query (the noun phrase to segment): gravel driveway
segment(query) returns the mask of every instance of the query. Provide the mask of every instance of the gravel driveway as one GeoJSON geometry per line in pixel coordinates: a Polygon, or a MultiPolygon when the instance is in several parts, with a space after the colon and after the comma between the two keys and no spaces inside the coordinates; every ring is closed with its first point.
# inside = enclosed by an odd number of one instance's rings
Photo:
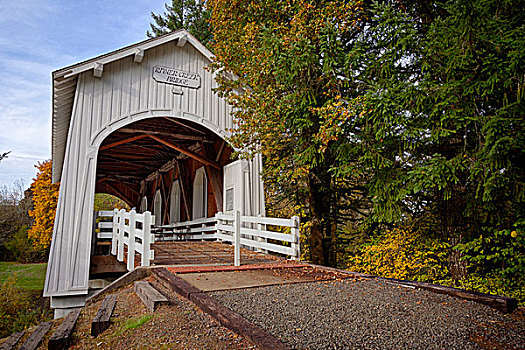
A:
{"type": "Polygon", "coordinates": [[[374,280],[345,280],[339,281],[306,283],[216,292],[209,293],[227,306],[270,332],[295,349],[507,349],[525,349],[525,324],[523,315],[520,311],[507,315],[483,305],[448,296],[374,280]]]}

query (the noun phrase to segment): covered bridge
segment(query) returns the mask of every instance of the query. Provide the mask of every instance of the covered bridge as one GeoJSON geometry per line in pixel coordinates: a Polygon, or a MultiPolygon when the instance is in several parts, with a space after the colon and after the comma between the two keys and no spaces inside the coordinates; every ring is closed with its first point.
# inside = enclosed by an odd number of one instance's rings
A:
{"type": "Polygon", "coordinates": [[[187,31],[179,30],[169,34],[147,40],[58,70],[53,73],[52,155],[54,182],[61,182],[44,292],[44,296],[51,297],[52,307],[61,309],[83,305],[88,288],[93,225],[93,205],[95,192],[108,193],[119,197],[138,212],[152,211],[156,226],[188,220],[211,217],[217,212],[238,210],[244,215],[265,215],[263,187],[260,177],[261,162],[259,157],[251,161],[231,160],[232,149],[225,140],[233,123],[230,106],[213,92],[215,85],[214,74],[204,68],[211,62],[212,54],[187,31]]]}

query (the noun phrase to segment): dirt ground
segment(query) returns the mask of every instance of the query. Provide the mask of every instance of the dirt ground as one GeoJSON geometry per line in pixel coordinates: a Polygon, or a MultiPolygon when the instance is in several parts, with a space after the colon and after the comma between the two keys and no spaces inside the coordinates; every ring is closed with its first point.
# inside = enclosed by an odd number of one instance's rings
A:
{"type": "MultiPolygon", "coordinates": [[[[258,348],[242,337],[223,327],[214,319],[187,300],[177,295],[168,294],[159,284],[154,286],[167,296],[171,304],[162,306],[153,313],[149,312],[133,290],[133,286],[129,285],[116,291],[117,295],[117,302],[111,319],[112,323],[108,329],[96,337],[90,336],[90,323],[102,302],[102,299],[84,308],[77,322],[73,337],[73,345],[69,349],[107,349],[116,350],[139,349],[256,349],[258,348]]],[[[38,349],[47,349],[47,341],[53,331],[50,331],[38,349]]],[[[52,329],[56,329],[60,322],[56,322],[52,329]]],[[[27,335],[19,343],[23,343],[27,335]]]]}

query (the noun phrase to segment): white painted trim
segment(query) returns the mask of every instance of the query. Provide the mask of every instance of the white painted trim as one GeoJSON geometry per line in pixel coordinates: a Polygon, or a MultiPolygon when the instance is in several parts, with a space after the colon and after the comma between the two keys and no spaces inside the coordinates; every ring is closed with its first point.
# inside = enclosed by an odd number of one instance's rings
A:
{"type": "Polygon", "coordinates": [[[53,72],[53,78],[56,79],[63,77],[64,78],[68,78],[86,71],[93,69],[93,63],[96,62],[104,65],[126,57],[134,55],[137,53],[137,49],[144,51],[157,46],[164,44],[168,42],[177,40],[178,45],[179,40],[185,37],[188,42],[192,45],[204,56],[211,62],[214,56],[210,51],[193,36],[183,28],[165,35],[143,41],[129,46],[88,60],[53,72]]]}
{"type": "Polygon", "coordinates": [[[207,193],[208,181],[205,170],[204,166],[196,170],[193,185],[193,192],[192,215],[192,219],[194,220],[207,217],[207,193]]]}
{"type": "Polygon", "coordinates": [[[113,132],[125,126],[134,122],[149,118],[164,117],[168,117],[191,121],[204,126],[211,131],[224,140],[232,134],[228,130],[223,129],[207,120],[201,121],[202,118],[193,115],[189,113],[185,113],[178,110],[158,109],[153,109],[151,110],[146,110],[131,114],[125,115],[106,126],[96,133],[90,140],[90,145],[98,150],[103,141],[113,132]]]}
{"type": "Polygon", "coordinates": [[[181,181],[177,180],[172,183],[170,194],[170,204],[169,211],[170,223],[175,223],[180,222],[181,212],[181,193],[180,182],[181,181]]]}
{"type": "Polygon", "coordinates": [[[153,206],[153,213],[155,217],[155,221],[154,222],[155,226],[158,226],[162,224],[162,194],[160,189],[158,189],[155,193],[154,201],[153,206]]]}

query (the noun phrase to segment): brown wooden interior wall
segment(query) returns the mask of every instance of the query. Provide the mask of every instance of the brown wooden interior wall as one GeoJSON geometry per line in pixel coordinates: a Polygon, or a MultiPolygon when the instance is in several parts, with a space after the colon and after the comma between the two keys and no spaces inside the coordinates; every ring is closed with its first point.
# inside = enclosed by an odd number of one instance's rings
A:
{"type": "Polygon", "coordinates": [[[97,181],[96,192],[109,193],[122,199],[132,207],[140,208],[142,197],[147,196],[148,210],[153,212],[155,193],[160,189],[162,197],[162,224],[169,223],[169,210],[171,187],[174,181],[179,180],[181,185],[181,221],[191,220],[193,183],[196,172],[200,167],[204,166],[207,179],[207,217],[212,216],[222,209],[223,166],[231,162],[232,149],[225,141],[203,126],[189,121],[174,120],[169,118],[152,118],[129,125],[116,131],[106,139],[100,148],[97,166],[97,181]]]}

